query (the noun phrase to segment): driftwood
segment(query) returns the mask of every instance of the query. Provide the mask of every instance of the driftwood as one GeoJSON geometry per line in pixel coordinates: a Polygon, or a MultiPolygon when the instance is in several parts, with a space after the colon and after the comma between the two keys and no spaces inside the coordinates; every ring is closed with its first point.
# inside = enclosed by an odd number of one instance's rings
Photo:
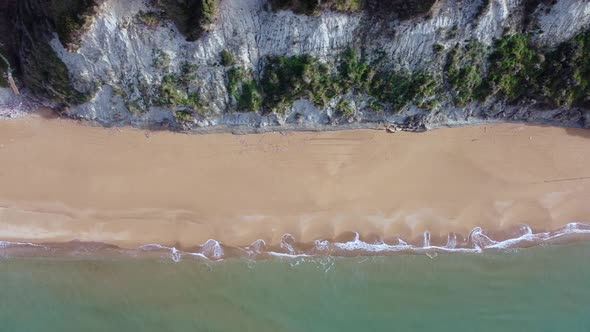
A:
{"type": "Polygon", "coordinates": [[[10,86],[12,90],[15,95],[21,95],[12,75],[12,68],[9,62],[5,56],[0,53],[0,59],[1,59],[6,63],[7,69],[7,78],[10,86]]]}
{"type": "Polygon", "coordinates": [[[12,90],[15,95],[20,95],[20,93],[18,88],[16,85],[12,75],[9,71],[8,74],[8,81],[10,86],[12,90]]]}

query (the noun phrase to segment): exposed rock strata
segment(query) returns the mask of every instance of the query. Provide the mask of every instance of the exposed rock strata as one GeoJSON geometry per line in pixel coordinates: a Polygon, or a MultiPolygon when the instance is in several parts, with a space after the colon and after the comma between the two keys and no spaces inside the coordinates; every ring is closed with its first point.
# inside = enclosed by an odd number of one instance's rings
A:
{"type": "Polygon", "coordinates": [[[445,66],[448,52],[458,45],[472,39],[492,48],[495,40],[507,34],[525,32],[531,34],[533,42],[540,47],[554,47],[588,28],[590,21],[590,0],[529,1],[511,0],[439,0],[428,6],[428,11],[396,16],[398,1],[385,2],[367,1],[365,11],[350,13],[326,10],[319,15],[304,15],[282,10],[273,11],[266,0],[221,0],[216,18],[198,38],[187,38],[171,18],[153,20],[147,15],[161,10],[153,2],[140,0],[106,0],[98,5],[73,51],[56,34],[54,16],[33,0],[24,0],[20,5],[21,40],[20,65],[26,85],[36,92],[66,103],[68,116],[90,120],[107,126],[129,124],[142,127],[164,127],[198,131],[237,128],[255,131],[289,129],[323,130],[332,128],[381,127],[388,123],[396,123],[400,128],[413,130],[486,121],[518,121],[586,127],[590,125],[588,111],[583,107],[544,107],[529,99],[523,104],[509,104],[498,97],[458,107],[447,93],[442,93],[434,108],[414,105],[378,112],[372,106],[371,96],[351,91],[333,97],[323,108],[304,98],[294,102],[283,112],[240,112],[236,99],[228,89],[228,71],[236,67],[248,69],[254,82],[261,79],[268,56],[311,55],[332,68],[337,68],[345,51],[350,48],[358,49],[364,60],[380,70],[423,71],[438,75],[445,66]],[[190,78],[180,87],[173,85],[163,102],[163,82],[172,77],[181,81],[187,71],[190,67],[190,78]],[[225,51],[232,55],[233,66],[222,65],[221,53],[225,51]],[[342,100],[347,100],[351,113],[343,115],[337,107],[342,100]],[[40,59],[40,54],[51,54],[48,59],[40,59]]]}

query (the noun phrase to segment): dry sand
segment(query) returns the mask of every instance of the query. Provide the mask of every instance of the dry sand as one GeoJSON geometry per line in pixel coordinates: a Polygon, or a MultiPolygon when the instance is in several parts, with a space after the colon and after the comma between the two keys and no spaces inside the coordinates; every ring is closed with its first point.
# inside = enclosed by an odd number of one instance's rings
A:
{"type": "Polygon", "coordinates": [[[21,120],[0,121],[0,240],[41,242],[78,240],[101,241],[128,247],[151,243],[192,247],[212,238],[231,245],[246,245],[259,238],[274,244],[287,232],[302,242],[335,237],[350,231],[358,231],[363,236],[418,238],[427,229],[435,236],[445,237],[448,232],[467,233],[477,225],[489,230],[509,229],[518,224],[530,224],[535,231],[558,228],[571,221],[588,222],[590,214],[590,131],[508,124],[436,130],[431,132],[387,134],[383,131],[297,132],[238,136],[227,134],[196,136],[165,132],[150,133],[136,130],[95,128],[64,120],[29,117],[21,120]]]}

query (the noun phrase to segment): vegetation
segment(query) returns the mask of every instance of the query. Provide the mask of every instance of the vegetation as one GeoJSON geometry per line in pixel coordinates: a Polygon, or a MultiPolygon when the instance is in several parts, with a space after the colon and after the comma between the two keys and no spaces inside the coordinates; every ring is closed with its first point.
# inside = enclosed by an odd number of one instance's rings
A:
{"type": "Polygon", "coordinates": [[[63,45],[69,48],[73,49],[77,48],[80,41],[81,36],[84,32],[88,28],[96,9],[97,4],[95,0],[50,0],[50,7],[52,11],[53,20],[56,28],[56,31],[63,45]]]}
{"type": "Polygon", "coordinates": [[[165,52],[161,50],[155,50],[153,56],[153,66],[161,70],[166,71],[168,70],[171,62],[170,56],[165,52]]]}
{"type": "Polygon", "coordinates": [[[430,10],[436,1],[437,0],[386,0],[388,1],[380,0],[365,0],[365,9],[370,15],[384,18],[395,17],[401,20],[404,20],[427,14],[430,10]]]}
{"type": "Polygon", "coordinates": [[[590,96],[590,30],[578,35],[571,40],[558,46],[556,50],[548,53],[546,57],[546,63],[544,73],[541,77],[541,93],[553,104],[566,107],[579,104],[588,104],[590,96]]]}
{"type": "Polygon", "coordinates": [[[235,64],[235,60],[233,54],[227,50],[224,49],[221,53],[221,64],[224,66],[229,67],[227,66],[232,66],[235,64]]]}
{"type": "Polygon", "coordinates": [[[448,54],[447,65],[445,69],[446,79],[449,84],[455,103],[460,106],[464,106],[469,103],[483,98],[485,66],[487,59],[487,50],[485,46],[479,42],[472,41],[464,46],[458,45],[448,54]]]}
{"type": "Polygon", "coordinates": [[[137,19],[142,23],[151,28],[156,28],[160,23],[162,18],[160,14],[156,12],[151,11],[149,12],[140,11],[137,16],[137,19]]]}
{"type": "Polygon", "coordinates": [[[185,36],[188,41],[196,41],[204,32],[209,30],[211,24],[214,23],[218,13],[219,4],[220,0],[185,0],[181,1],[175,0],[152,0],[152,4],[161,9],[162,16],[173,21],[181,33],[185,36]]]}
{"type": "Polygon", "coordinates": [[[296,13],[312,16],[320,15],[323,10],[331,10],[349,13],[357,13],[362,11],[366,11],[373,16],[384,17],[396,17],[402,19],[408,19],[418,15],[427,13],[436,0],[390,0],[386,1],[380,0],[283,0],[270,0],[272,10],[291,10],[296,13]]]}
{"type": "Polygon", "coordinates": [[[251,71],[240,67],[229,69],[228,74],[228,88],[230,93],[236,100],[238,109],[242,111],[254,112],[260,110],[263,102],[263,98],[258,85],[254,79],[251,71]]]}
{"type": "Polygon", "coordinates": [[[542,73],[542,65],[543,57],[540,51],[533,46],[528,36],[523,34],[515,34],[501,39],[495,46],[494,52],[490,56],[490,71],[488,80],[493,93],[499,93],[505,97],[508,101],[513,102],[527,94],[528,91],[537,89],[537,85],[539,77],[542,73]]]}
{"type": "Polygon", "coordinates": [[[350,104],[350,102],[343,98],[339,102],[336,107],[337,112],[343,116],[345,118],[349,118],[355,115],[355,111],[350,104]]]}
{"type": "Polygon", "coordinates": [[[80,104],[86,102],[90,99],[90,95],[78,92],[72,85],[67,67],[54,52],[50,45],[46,43],[39,43],[34,46],[34,51],[29,54],[23,59],[25,63],[22,67],[24,85],[32,90],[36,94],[48,97],[69,104],[80,104]]]}
{"type": "Polygon", "coordinates": [[[190,92],[189,90],[179,77],[174,75],[168,75],[163,78],[160,88],[161,90],[161,98],[160,102],[163,106],[167,106],[171,108],[183,107],[198,111],[201,109],[201,104],[199,96],[196,92],[190,92]]]}
{"type": "Polygon", "coordinates": [[[434,106],[436,98],[440,92],[440,79],[423,71],[413,72],[392,72],[386,71],[378,74],[372,84],[369,93],[379,101],[391,105],[395,111],[400,111],[411,104],[415,104],[421,107],[429,108],[434,106]]]}
{"type": "Polygon", "coordinates": [[[194,117],[194,113],[192,111],[188,110],[176,110],[174,113],[174,115],[177,121],[182,122],[189,122],[193,121],[194,117]]]}
{"type": "Polygon", "coordinates": [[[264,92],[264,105],[267,110],[282,112],[297,99],[305,97],[315,102],[318,106],[322,107],[339,92],[335,79],[333,78],[327,65],[321,63],[314,57],[307,55],[301,55],[290,57],[280,56],[267,58],[267,63],[264,74],[261,81],[261,86],[264,92]]]}
{"type": "MultiPolygon", "coordinates": [[[[228,71],[228,90],[236,100],[238,108],[245,111],[257,111],[263,109],[264,111],[282,113],[297,99],[306,98],[312,101],[320,108],[326,107],[329,101],[341,94],[366,94],[372,96],[374,100],[371,104],[371,109],[382,112],[384,104],[388,104],[399,110],[412,103],[425,107],[434,107],[433,103],[439,93],[440,79],[424,72],[404,73],[393,71],[384,71],[377,74],[374,65],[367,64],[354,50],[348,50],[343,54],[340,66],[333,68],[308,55],[267,57],[264,71],[259,83],[253,78],[253,73],[243,68],[233,68],[228,71]]],[[[341,100],[336,107],[337,111],[345,116],[352,116],[355,112],[346,101],[341,100]]]]}
{"type": "Polygon", "coordinates": [[[513,103],[530,98],[542,101],[551,106],[566,107],[578,105],[588,105],[590,96],[590,31],[586,31],[563,43],[553,50],[544,50],[533,44],[527,34],[515,34],[504,37],[497,42],[488,58],[488,52],[484,46],[476,42],[471,42],[464,47],[457,47],[449,54],[449,58],[445,71],[446,78],[457,105],[463,106],[472,101],[483,101],[487,96],[494,95],[513,103]],[[486,61],[489,65],[489,70],[486,70],[486,61]]]}
{"type": "Polygon", "coordinates": [[[271,0],[270,2],[273,10],[291,10],[299,14],[309,15],[311,16],[320,14],[322,10],[329,9],[344,12],[353,13],[360,12],[363,8],[363,0],[327,0],[323,1],[313,0],[271,0]]]}
{"type": "Polygon", "coordinates": [[[373,66],[371,66],[361,59],[358,53],[352,49],[348,49],[344,54],[339,73],[339,79],[341,87],[347,92],[351,92],[353,88],[361,91],[365,91],[370,88],[371,82],[376,74],[373,66]]]}
{"type": "Polygon", "coordinates": [[[0,54],[0,87],[7,87],[9,86],[8,79],[7,81],[8,74],[11,70],[11,67],[9,62],[7,58],[1,53],[0,54]]]}

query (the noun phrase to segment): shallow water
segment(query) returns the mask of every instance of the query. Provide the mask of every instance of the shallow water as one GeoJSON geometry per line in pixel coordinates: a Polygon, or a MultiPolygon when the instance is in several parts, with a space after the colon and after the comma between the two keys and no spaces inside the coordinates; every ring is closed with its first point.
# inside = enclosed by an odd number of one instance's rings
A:
{"type": "Polygon", "coordinates": [[[0,319],[2,331],[339,331],[565,331],[587,331],[590,326],[590,264],[590,241],[572,244],[476,254],[440,254],[433,258],[422,255],[405,255],[382,257],[291,259],[278,258],[261,261],[234,259],[217,262],[185,259],[177,264],[169,259],[137,257],[15,257],[0,259],[0,319]]]}

